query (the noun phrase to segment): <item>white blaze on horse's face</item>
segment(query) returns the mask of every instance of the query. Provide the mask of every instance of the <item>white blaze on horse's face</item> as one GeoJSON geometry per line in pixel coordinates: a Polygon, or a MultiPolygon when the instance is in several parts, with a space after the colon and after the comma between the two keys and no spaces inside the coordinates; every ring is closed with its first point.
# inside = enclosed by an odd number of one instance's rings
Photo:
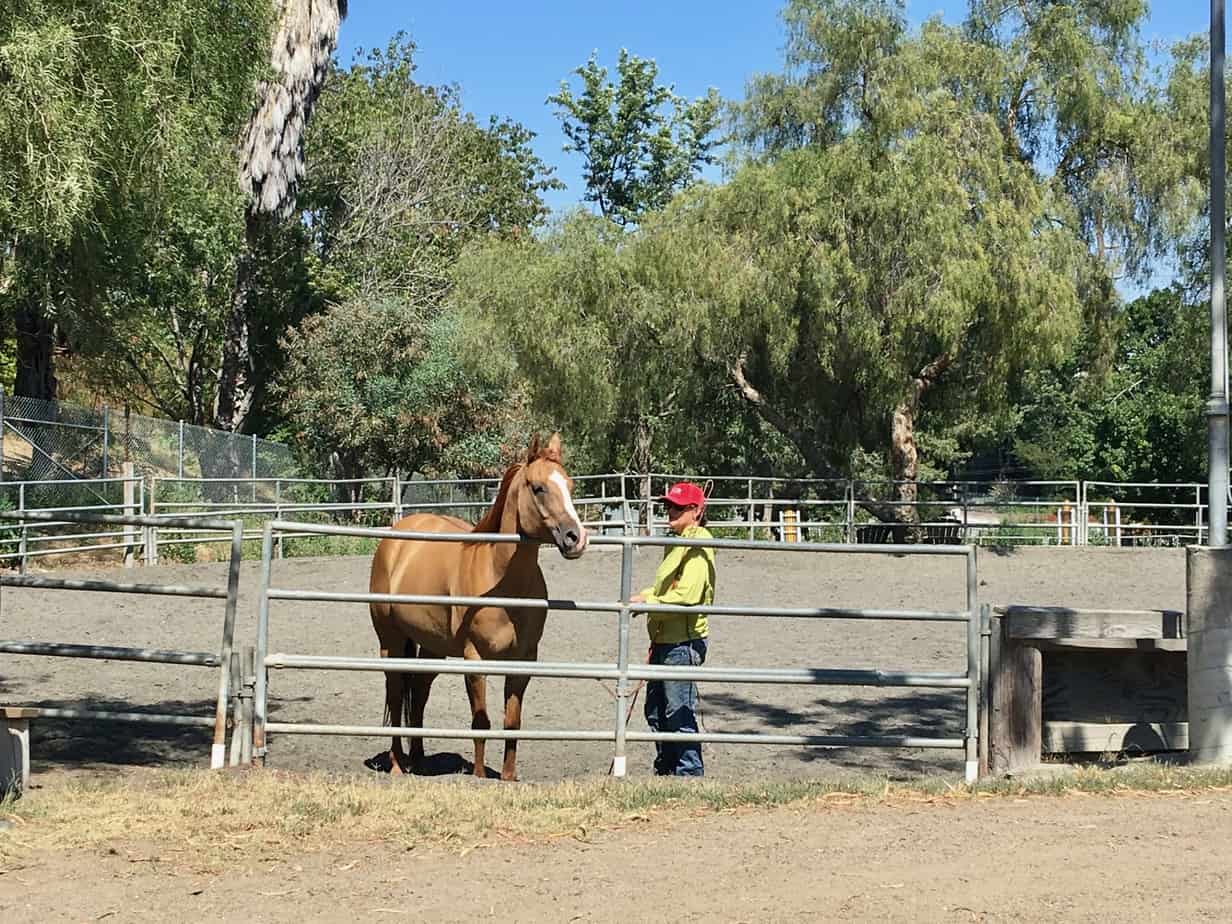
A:
{"type": "Polygon", "coordinates": [[[542,525],[542,538],[551,538],[563,556],[568,559],[575,559],[583,553],[587,544],[587,533],[572,502],[569,479],[552,463],[535,462],[533,471],[527,471],[527,481],[530,491],[526,492],[534,515],[542,525]]]}

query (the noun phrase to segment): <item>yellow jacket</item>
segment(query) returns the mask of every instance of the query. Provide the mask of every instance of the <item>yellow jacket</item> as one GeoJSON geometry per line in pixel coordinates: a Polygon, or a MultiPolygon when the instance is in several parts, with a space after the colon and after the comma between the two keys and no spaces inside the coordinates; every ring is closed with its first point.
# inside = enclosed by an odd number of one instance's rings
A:
{"type": "MultiPolygon", "coordinates": [[[[713,602],[715,587],[714,549],[706,547],[677,547],[666,547],[664,556],[656,572],[653,586],[642,591],[645,602],[675,605],[705,605],[713,602]]],[[[671,644],[708,636],[708,619],[704,612],[684,613],[650,613],[646,621],[651,642],[657,644],[671,644]]],[[[714,538],[703,526],[693,526],[685,530],[680,538],[693,539],[714,538]]]]}

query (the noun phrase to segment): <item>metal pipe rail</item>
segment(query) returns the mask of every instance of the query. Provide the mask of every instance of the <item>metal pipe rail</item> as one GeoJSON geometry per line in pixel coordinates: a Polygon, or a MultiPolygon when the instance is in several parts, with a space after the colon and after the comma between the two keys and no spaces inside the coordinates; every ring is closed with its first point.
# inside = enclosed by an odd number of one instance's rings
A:
{"type": "MultiPolygon", "coordinates": [[[[224,765],[232,654],[242,553],[243,525],[240,521],[177,518],[179,522],[230,532],[231,554],[226,588],[113,581],[101,579],[65,579],[40,576],[0,574],[0,586],[220,599],[225,601],[221,641],[218,653],[131,648],[54,642],[0,641],[0,653],[42,656],[163,663],[218,669],[218,689],[213,716],[191,716],[163,713],[130,713],[105,710],[34,707],[40,716],[55,718],[83,718],[111,721],[212,727],[211,767],[217,769],[224,765]]],[[[143,526],[166,522],[163,518],[140,515],[117,515],[93,513],[78,513],[67,517],[74,522],[143,526]]],[[[0,516],[41,522],[65,518],[65,514],[34,511],[5,511],[0,516]]]]}
{"type": "Polygon", "coordinates": [[[437,542],[518,543],[528,541],[512,534],[456,534],[426,533],[276,520],[265,524],[257,633],[253,755],[265,759],[268,733],[424,737],[432,738],[609,741],[615,745],[613,775],[623,777],[626,769],[625,743],[669,740],[838,747],[856,746],[954,748],[966,751],[965,776],[971,782],[978,776],[980,669],[980,635],[974,548],[969,546],[922,546],[823,544],[785,544],[740,540],[693,540],[670,537],[592,536],[589,544],[617,546],[622,550],[620,601],[582,601],[545,598],[481,597],[296,590],[271,585],[275,533],[291,532],[437,542]],[[967,670],[963,673],[917,672],[868,669],[685,667],[629,664],[630,626],[633,612],[691,612],[697,608],[659,604],[631,603],[633,549],[676,546],[805,553],[918,555],[941,555],[964,558],[967,608],[957,612],[707,605],[706,614],[785,617],[960,622],[966,625],[967,670]],[[387,602],[466,606],[527,607],[617,614],[618,648],[616,663],[527,662],[406,658],[357,658],[269,652],[270,604],[272,600],[358,603],[387,602]],[[268,720],[268,673],[288,669],[588,678],[616,681],[616,723],[613,730],[519,730],[432,729],[392,726],[275,722],[268,720]],[[668,679],[710,682],[925,687],[966,691],[966,728],[962,737],[789,735],[708,732],[680,735],[627,730],[626,722],[633,681],[668,679]]]}

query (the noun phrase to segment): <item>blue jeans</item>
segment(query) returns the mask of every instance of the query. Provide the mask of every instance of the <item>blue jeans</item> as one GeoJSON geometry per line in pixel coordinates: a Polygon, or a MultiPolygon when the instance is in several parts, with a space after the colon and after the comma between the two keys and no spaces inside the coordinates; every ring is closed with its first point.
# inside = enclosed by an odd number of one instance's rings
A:
{"type": "MultiPolygon", "coordinates": [[[[662,732],[698,732],[696,715],[697,687],[692,681],[668,680],[664,681],[649,681],[646,686],[645,713],[646,721],[652,730],[662,732]]],[[[679,743],[656,742],[656,756],[654,767],[656,775],[700,776],[705,775],[700,743],[694,742],[679,743]]],[[[650,663],[675,666],[702,665],[707,651],[707,640],[702,638],[678,643],[651,645],[650,663]]]]}

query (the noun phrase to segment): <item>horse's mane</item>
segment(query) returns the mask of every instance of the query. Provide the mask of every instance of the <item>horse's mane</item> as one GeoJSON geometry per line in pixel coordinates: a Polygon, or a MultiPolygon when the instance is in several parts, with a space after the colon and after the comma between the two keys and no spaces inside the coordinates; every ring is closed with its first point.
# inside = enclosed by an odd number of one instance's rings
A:
{"type": "Polygon", "coordinates": [[[500,525],[508,493],[513,479],[525,464],[520,462],[512,465],[505,471],[497,496],[492,505],[482,518],[476,523],[473,532],[480,533],[495,533],[500,531],[500,525]]]}
{"type": "Polygon", "coordinates": [[[560,466],[562,461],[558,440],[555,436],[548,446],[542,446],[537,433],[532,440],[524,462],[516,462],[505,471],[497,496],[491,507],[475,525],[473,532],[480,533],[496,533],[500,531],[500,525],[507,497],[513,478],[524,466],[543,458],[560,466]]]}

